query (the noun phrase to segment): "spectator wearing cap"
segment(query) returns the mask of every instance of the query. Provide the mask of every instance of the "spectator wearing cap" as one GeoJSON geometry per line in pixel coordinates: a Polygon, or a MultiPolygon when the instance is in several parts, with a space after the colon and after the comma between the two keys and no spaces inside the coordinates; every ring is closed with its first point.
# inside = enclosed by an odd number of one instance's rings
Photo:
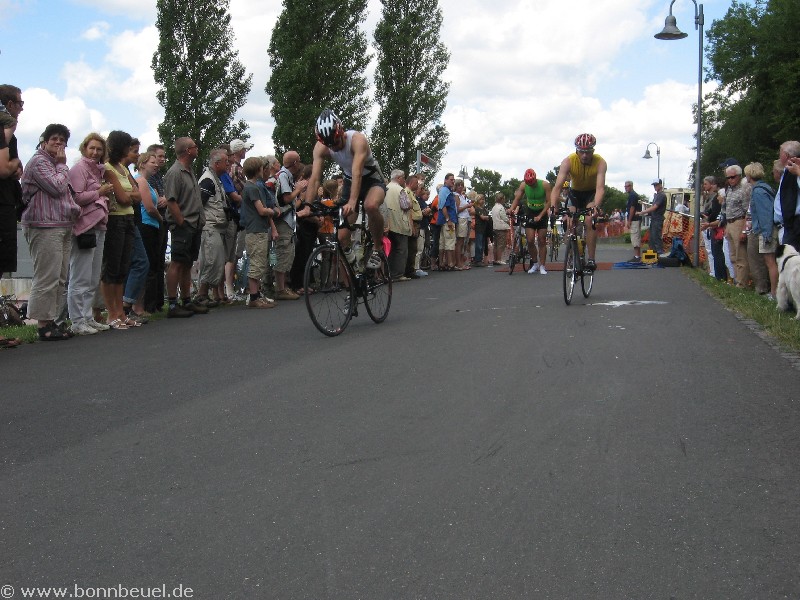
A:
{"type": "Polygon", "coordinates": [[[246,178],[243,171],[242,165],[246,155],[247,151],[253,148],[254,144],[239,139],[235,139],[230,142],[231,164],[230,173],[237,193],[241,194],[246,178]]]}
{"type": "Polygon", "coordinates": [[[662,233],[667,200],[666,195],[663,191],[663,183],[661,179],[658,179],[652,183],[655,191],[652,205],[645,210],[641,211],[640,215],[651,215],[649,234],[649,243],[651,248],[658,254],[663,254],[663,248],[662,233]]]}
{"type": "Polygon", "coordinates": [[[735,275],[735,280],[737,287],[746,287],[750,278],[746,242],[742,242],[742,235],[746,222],[746,215],[749,208],[752,190],[750,184],[743,180],[741,165],[730,165],[725,170],[726,181],[725,204],[725,214],[726,230],[725,237],[728,242],[731,261],[734,267],[735,275]]]}

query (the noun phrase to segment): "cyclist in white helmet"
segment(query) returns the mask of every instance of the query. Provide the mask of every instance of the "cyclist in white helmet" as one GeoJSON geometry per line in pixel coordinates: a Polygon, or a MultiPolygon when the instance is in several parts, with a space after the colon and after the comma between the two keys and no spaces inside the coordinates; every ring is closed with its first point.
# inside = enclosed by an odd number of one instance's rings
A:
{"type": "MultiPolygon", "coordinates": [[[[607,163],[602,157],[594,152],[596,141],[595,136],[589,133],[584,133],[577,136],[574,143],[576,150],[561,161],[556,182],[552,187],[551,198],[551,205],[555,210],[558,206],[562,187],[566,181],[570,180],[570,187],[569,196],[572,206],[579,210],[592,207],[597,215],[604,197],[607,163]]],[[[590,227],[586,229],[588,255],[587,267],[591,269],[596,268],[595,258],[596,242],[596,231],[590,227]]]]}
{"type": "MultiPolygon", "coordinates": [[[[363,133],[351,130],[345,131],[339,118],[329,109],[324,109],[316,120],[315,133],[318,140],[314,148],[312,171],[306,195],[306,201],[311,202],[315,199],[315,194],[327,159],[335,161],[342,169],[344,176],[344,183],[340,199],[343,216],[351,226],[358,216],[358,203],[363,203],[374,246],[374,250],[367,263],[367,268],[374,269],[380,268],[383,249],[383,235],[384,221],[380,211],[386,192],[384,178],[379,165],[372,155],[368,140],[363,133]]],[[[343,226],[339,231],[339,241],[345,251],[351,246],[350,231],[343,226]]]]}

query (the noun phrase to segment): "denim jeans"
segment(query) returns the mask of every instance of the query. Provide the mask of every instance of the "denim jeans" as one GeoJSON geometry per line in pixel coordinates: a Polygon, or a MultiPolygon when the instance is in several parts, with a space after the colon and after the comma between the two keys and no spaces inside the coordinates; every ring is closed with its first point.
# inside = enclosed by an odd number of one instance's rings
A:
{"type": "Polygon", "coordinates": [[[135,304],[144,290],[148,275],[149,269],[149,263],[146,251],[138,227],[134,227],[133,248],[131,259],[130,269],[128,273],[123,296],[123,302],[130,304],[135,304]]]}
{"type": "Polygon", "coordinates": [[[474,247],[474,260],[477,264],[483,261],[484,243],[484,239],[485,235],[484,232],[477,232],[477,230],[475,234],[474,247]]]}

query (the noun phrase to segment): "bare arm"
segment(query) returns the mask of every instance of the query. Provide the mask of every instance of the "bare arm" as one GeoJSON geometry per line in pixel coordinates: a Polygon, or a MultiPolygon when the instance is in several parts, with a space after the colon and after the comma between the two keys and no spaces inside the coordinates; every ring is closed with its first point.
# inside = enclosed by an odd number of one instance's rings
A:
{"type": "Polygon", "coordinates": [[[569,157],[566,157],[561,163],[556,181],[552,188],[550,198],[552,207],[557,209],[560,199],[560,191],[570,175],[570,166],[569,157]]]}
{"type": "Polygon", "coordinates": [[[516,191],[509,211],[516,213],[518,205],[523,193],[524,193],[524,187],[526,183],[522,182],[516,191]]]}
{"type": "Polygon", "coordinates": [[[317,142],[313,150],[312,172],[306,190],[305,200],[309,203],[315,201],[316,191],[320,183],[325,161],[330,155],[327,147],[320,142],[317,142]]]}
{"type": "Polygon", "coordinates": [[[596,181],[596,188],[594,201],[586,206],[588,207],[593,207],[599,209],[601,206],[604,198],[605,190],[605,184],[607,169],[607,164],[605,160],[601,159],[598,165],[598,171],[596,181]]]}
{"type": "Polygon", "coordinates": [[[360,192],[364,165],[369,152],[369,146],[366,137],[361,133],[357,132],[352,135],[351,146],[353,154],[352,176],[350,194],[347,204],[343,209],[343,215],[346,216],[355,210],[360,192]]]}
{"type": "Polygon", "coordinates": [[[153,202],[150,187],[145,177],[140,177],[137,181],[137,185],[142,201],[142,206],[149,215],[160,222],[162,219],[160,214],[157,209],[156,205],[153,202]]]}

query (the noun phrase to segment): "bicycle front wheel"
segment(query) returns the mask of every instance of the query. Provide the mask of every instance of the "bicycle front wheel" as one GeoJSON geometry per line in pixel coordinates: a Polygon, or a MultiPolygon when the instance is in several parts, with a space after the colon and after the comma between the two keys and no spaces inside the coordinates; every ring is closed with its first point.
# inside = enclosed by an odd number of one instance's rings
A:
{"type": "Polygon", "coordinates": [[[355,286],[344,258],[337,247],[324,245],[316,248],[307,261],[304,274],[305,302],[310,318],[320,332],[331,337],[338,335],[346,328],[352,317],[357,300],[355,286]]]}
{"type": "Polygon", "coordinates": [[[572,300],[576,281],[579,262],[579,258],[577,252],[577,245],[574,240],[566,243],[563,274],[563,287],[565,304],[570,305],[572,300]]]}
{"type": "Polygon", "coordinates": [[[387,257],[381,256],[381,267],[378,269],[366,269],[364,273],[364,279],[362,292],[366,309],[369,316],[376,323],[380,323],[384,321],[388,315],[389,309],[391,304],[392,290],[392,285],[387,257]]]}

